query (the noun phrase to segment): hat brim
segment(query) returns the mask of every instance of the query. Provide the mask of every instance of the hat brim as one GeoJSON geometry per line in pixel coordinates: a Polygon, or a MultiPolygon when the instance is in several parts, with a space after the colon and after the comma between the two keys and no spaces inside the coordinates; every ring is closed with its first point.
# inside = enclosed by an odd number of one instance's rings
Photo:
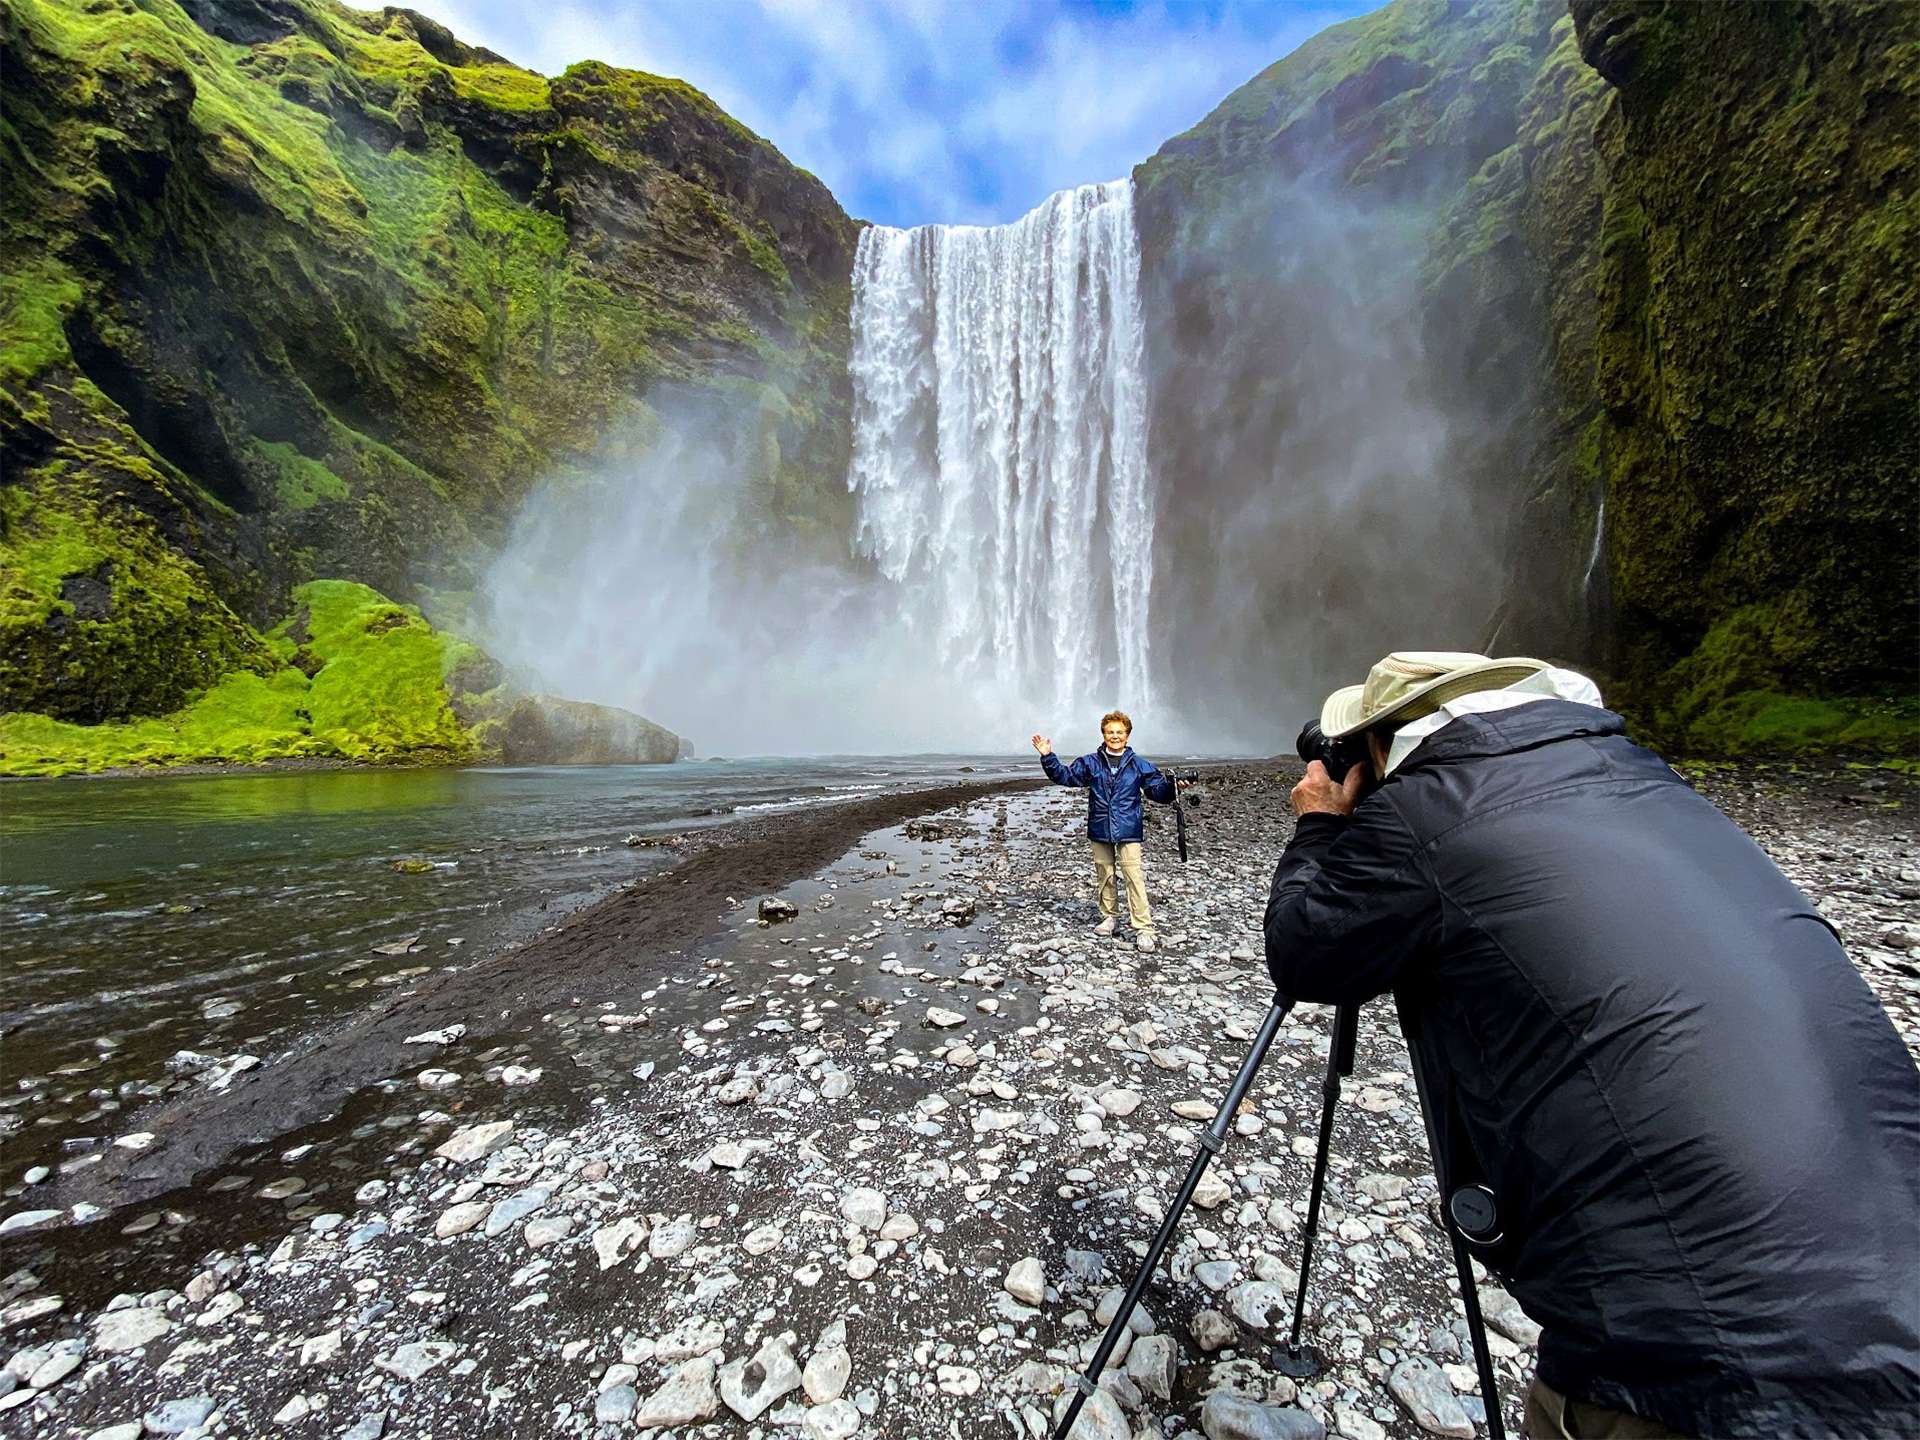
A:
{"type": "Polygon", "coordinates": [[[1330,739],[1338,739],[1386,722],[1406,723],[1439,710],[1442,706],[1467,693],[1504,688],[1549,667],[1547,662],[1523,657],[1507,657],[1467,666],[1431,680],[1376,711],[1367,712],[1364,698],[1365,684],[1340,688],[1327,698],[1321,713],[1321,731],[1330,739]]]}

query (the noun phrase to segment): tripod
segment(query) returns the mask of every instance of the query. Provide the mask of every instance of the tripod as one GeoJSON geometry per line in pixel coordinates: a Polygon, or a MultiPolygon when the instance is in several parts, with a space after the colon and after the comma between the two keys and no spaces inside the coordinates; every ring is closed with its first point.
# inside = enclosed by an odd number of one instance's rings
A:
{"type": "MultiPolygon", "coordinates": [[[[1293,1002],[1279,998],[1270,1009],[1217,1114],[1199,1138],[1199,1147],[1185,1178],[1086,1373],[1075,1378],[1076,1391],[1055,1431],[1054,1440],[1066,1440],[1105,1368],[1211,1159],[1225,1148],[1230,1125],[1293,1002]]],[[[1274,1349],[1269,1362],[1281,1373],[1298,1380],[1315,1376],[1325,1367],[1318,1348],[1300,1343],[1305,1300],[1342,1078],[1352,1075],[1357,1040],[1358,1004],[1337,1006],[1323,1090],[1323,1102],[1290,1336],[1285,1348],[1274,1349]]],[[[1491,1193],[1484,1185],[1456,1187],[1444,1209],[1491,1440],[1505,1440],[1497,1387],[1466,1244],[1490,1244],[1501,1238],[1491,1193]]],[[[1427,1113],[1427,1096],[1415,1070],[1423,1113],[1427,1113]]]]}

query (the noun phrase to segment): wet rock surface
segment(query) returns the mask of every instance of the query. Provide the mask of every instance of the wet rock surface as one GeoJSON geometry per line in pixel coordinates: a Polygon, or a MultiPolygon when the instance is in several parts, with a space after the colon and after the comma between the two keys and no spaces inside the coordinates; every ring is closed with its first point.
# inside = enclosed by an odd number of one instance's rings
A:
{"type": "MultiPolygon", "coordinates": [[[[1191,821],[1192,862],[1175,861],[1164,811],[1146,847],[1161,948],[1149,954],[1096,935],[1079,797],[1058,791],[989,796],[871,832],[809,879],[778,889],[793,918],[761,922],[762,883],[711,898],[713,939],[680,948],[625,948],[626,981],[591,997],[553,986],[521,1037],[467,1033],[433,1049],[438,1065],[473,1081],[422,1091],[416,1062],[357,1094],[339,1119],[241,1148],[233,1161],[140,1205],[40,1218],[0,1239],[0,1435],[460,1435],[920,1437],[1048,1434],[1270,1000],[1256,925],[1287,821],[1288,771],[1265,765],[1212,772],[1191,821]],[[495,1083],[510,1062],[538,1074],[526,1084],[495,1083]]],[[[1307,1316],[1329,1370],[1297,1385],[1265,1364],[1289,1317],[1330,1015],[1313,1006],[1291,1016],[1081,1423],[1080,1435],[1410,1437],[1485,1431],[1410,1075],[1390,1000],[1362,1011],[1358,1061],[1338,1125],[1307,1316]]],[[[1834,918],[1909,1046],[1920,1052],[1920,883],[1906,782],[1869,791],[1855,775],[1719,770],[1696,777],[1834,918]]],[[[1491,1284],[1482,1289],[1510,1433],[1515,1433],[1538,1330],[1491,1284]]],[[[48,1207],[15,1175],[0,1220],[48,1207]]],[[[397,1035],[490,1018],[452,1011],[397,1035]]]]}

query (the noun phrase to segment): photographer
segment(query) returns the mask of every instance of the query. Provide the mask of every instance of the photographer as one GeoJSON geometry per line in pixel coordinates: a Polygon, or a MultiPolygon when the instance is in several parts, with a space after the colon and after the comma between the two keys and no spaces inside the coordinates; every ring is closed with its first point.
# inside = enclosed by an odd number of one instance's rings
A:
{"type": "Polygon", "coordinates": [[[1588,679],[1538,662],[1449,653],[1397,653],[1327,700],[1320,723],[1327,741],[1365,755],[1337,784],[1318,760],[1291,793],[1299,824],[1275,874],[1265,922],[1267,963],[1281,995],[1318,1003],[1358,1003],[1392,990],[1421,1082],[1443,1195],[1472,1182],[1491,1189],[1504,1236],[1480,1254],[1544,1330],[1526,1415],[1532,1436],[1877,1436],[1912,1433],[1920,1400],[1920,1074],[1829,924],[1745,833],[1652,753],[1632,743],[1588,679]]]}

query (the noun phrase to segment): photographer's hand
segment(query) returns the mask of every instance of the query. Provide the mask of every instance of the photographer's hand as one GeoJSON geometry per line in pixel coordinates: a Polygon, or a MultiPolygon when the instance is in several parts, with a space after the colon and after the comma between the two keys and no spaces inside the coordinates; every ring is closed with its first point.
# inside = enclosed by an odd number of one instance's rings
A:
{"type": "Polygon", "coordinates": [[[1309,763],[1305,776],[1293,788],[1290,798],[1296,817],[1318,812],[1350,817],[1357,803],[1370,769],[1364,764],[1356,764],[1349,769],[1343,781],[1337,784],[1332,780],[1322,762],[1316,760],[1309,763]]]}

